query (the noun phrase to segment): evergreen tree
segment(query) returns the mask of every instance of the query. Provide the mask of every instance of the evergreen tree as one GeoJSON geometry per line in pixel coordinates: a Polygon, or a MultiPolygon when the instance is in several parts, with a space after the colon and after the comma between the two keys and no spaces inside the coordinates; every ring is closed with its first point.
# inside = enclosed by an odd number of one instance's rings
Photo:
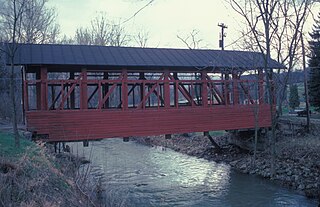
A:
{"type": "Polygon", "coordinates": [[[320,110],[320,14],[319,12],[318,18],[313,26],[313,29],[310,35],[312,39],[309,43],[310,45],[311,51],[309,63],[310,70],[309,75],[310,79],[309,84],[310,104],[315,107],[316,107],[317,110],[320,110]]]}
{"type": "Polygon", "coordinates": [[[290,89],[289,104],[290,108],[295,109],[297,107],[299,107],[300,103],[298,92],[298,87],[295,83],[294,85],[292,85],[291,84],[290,89]]]}

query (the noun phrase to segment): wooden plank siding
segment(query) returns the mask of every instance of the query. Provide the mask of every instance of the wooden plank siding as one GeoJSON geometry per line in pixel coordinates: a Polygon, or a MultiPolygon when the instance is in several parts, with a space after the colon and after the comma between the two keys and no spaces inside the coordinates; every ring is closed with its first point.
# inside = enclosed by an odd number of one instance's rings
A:
{"type": "MultiPolygon", "coordinates": [[[[30,131],[37,131],[38,134],[50,134],[46,141],[70,141],[85,140],[118,137],[141,136],[194,132],[199,132],[215,130],[226,130],[254,128],[254,105],[239,105],[231,106],[192,107],[168,108],[159,109],[131,110],[75,110],[53,111],[26,111],[27,127],[30,131]]],[[[270,127],[270,105],[262,103],[259,107],[259,127],[270,127]]]]}

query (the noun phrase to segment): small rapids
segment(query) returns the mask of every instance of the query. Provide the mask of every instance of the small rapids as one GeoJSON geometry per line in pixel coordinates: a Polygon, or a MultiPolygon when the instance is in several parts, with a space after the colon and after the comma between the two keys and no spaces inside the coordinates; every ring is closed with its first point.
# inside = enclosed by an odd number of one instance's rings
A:
{"type": "Polygon", "coordinates": [[[162,147],[150,147],[141,145],[134,142],[123,142],[122,139],[106,139],[90,143],[89,147],[82,147],[82,143],[70,143],[73,153],[91,160],[90,169],[90,174],[94,180],[99,180],[104,189],[104,197],[109,205],[114,206],[142,207],[159,206],[184,206],[197,207],[215,206],[234,207],[261,206],[269,207],[280,206],[293,207],[300,206],[313,207],[317,205],[317,201],[308,199],[303,196],[260,178],[235,172],[231,170],[229,165],[212,162],[178,153],[162,147]]]}

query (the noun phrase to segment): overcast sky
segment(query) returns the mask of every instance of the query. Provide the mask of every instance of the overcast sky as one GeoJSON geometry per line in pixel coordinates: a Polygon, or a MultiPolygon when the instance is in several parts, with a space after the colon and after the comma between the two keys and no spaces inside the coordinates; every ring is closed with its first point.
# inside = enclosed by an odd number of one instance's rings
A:
{"type": "MultiPolygon", "coordinates": [[[[153,3],[143,10],[135,17],[124,24],[129,33],[136,33],[141,30],[147,31],[149,35],[148,47],[176,47],[184,48],[186,47],[177,37],[177,35],[184,37],[194,29],[199,30],[199,36],[203,41],[200,46],[214,49],[218,49],[218,44],[220,28],[217,25],[222,22],[228,26],[225,45],[230,44],[240,36],[241,24],[240,19],[233,11],[225,0],[155,0],[153,3]]],[[[57,9],[58,15],[58,19],[62,33],[73,37],[76,29],[82,26],[86,26],[90,25],[90,21],[101,12],[105,12],[110,19],[118,22],[122,22],[131,17],[134,13],[145,5],[150,0],[52,0],[48,3],[57,9]]],[[[234,49],[231,46],[226,49],[234,49]]]]}

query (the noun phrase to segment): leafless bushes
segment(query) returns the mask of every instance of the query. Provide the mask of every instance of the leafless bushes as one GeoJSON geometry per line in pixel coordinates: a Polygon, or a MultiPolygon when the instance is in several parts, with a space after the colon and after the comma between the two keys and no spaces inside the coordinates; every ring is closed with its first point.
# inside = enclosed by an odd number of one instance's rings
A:
{"type": "Polygon", "coordinates": [[[0,206],[34,206],[35,204],[43,206],[50,204],[54,204],[54,200],[49,198],[47,194],[48,191],[45,184],[48,180],[50,175],[47,173],[43,173],[39,171],[39,164],[33,162],[31,157],[28,156],[29,152],[24,153],[18,161],[8,161],[7,159],[3,158],[0,159],[0,164],[1,168],[0,175],[0,206]]]}
{"type": "MultiPolygon", "coordinates": [[[[5,78],[0,78],[0,118],[11,120],[12,115],[11,110],[12,104],[11,106],[10,95],[8,90],[8,84],[5,78]]],[[[20,124],[23,120],[22,119],[22,107],[18,107],[17,108],[17,115],[18,121],[20,124]]],[[[21,88],[19,83],[21,81],[16,81],[18,82],[16,85],[16,90],[18,94],[21,94],[21,88]]],[[[21,105],[21,95],[20,96],[16,96],[16,104],[19,106],[21,105]]]]}
{"type": "MultiPolygon", "coordinates": [[[[93,169],[96,168],[90,163],[80,165],[75,175],[75,183],[77,188],[80,192],[86,199],[87,205],[97,206],[104,207],[122,207],[126,206],[126,197],[127,193],[123,193],[116,190],[112,187],[109,187],[104,179],[104,172],[100,170],[93,169]]],[[[92,154],[92,147],[89,156],[89,160],[91,160],[92,154]]]]}
{"type": "Polygon", "coordinates": [[[282,140],[278,142],[277,147],[277,152],[278,156],[284,159],[288,158],[293,159],[299,160],[310,159],[313,161],[320,160],[320,156],[319,152],[320,148],[320,138],[317,136],[310,135],[306,135],[302,137],[283,137],[281,138],[282,140]]]}
{"type": "MultiPolygon", "coordinates": [[[[44,148],[29,147],[24,154],[17,159],[5,157],[0,157],[0,206],[70,206],[88,206],[84,201],[84,199],[79,199],[74,182],[71,178],[64,175],[60,170],[68,165],[62,166],[57,162],[52,162],[53,156],[47,156],[44,148]]],[[[69,161],[69,166],[71,165],[69,161]]]]}

